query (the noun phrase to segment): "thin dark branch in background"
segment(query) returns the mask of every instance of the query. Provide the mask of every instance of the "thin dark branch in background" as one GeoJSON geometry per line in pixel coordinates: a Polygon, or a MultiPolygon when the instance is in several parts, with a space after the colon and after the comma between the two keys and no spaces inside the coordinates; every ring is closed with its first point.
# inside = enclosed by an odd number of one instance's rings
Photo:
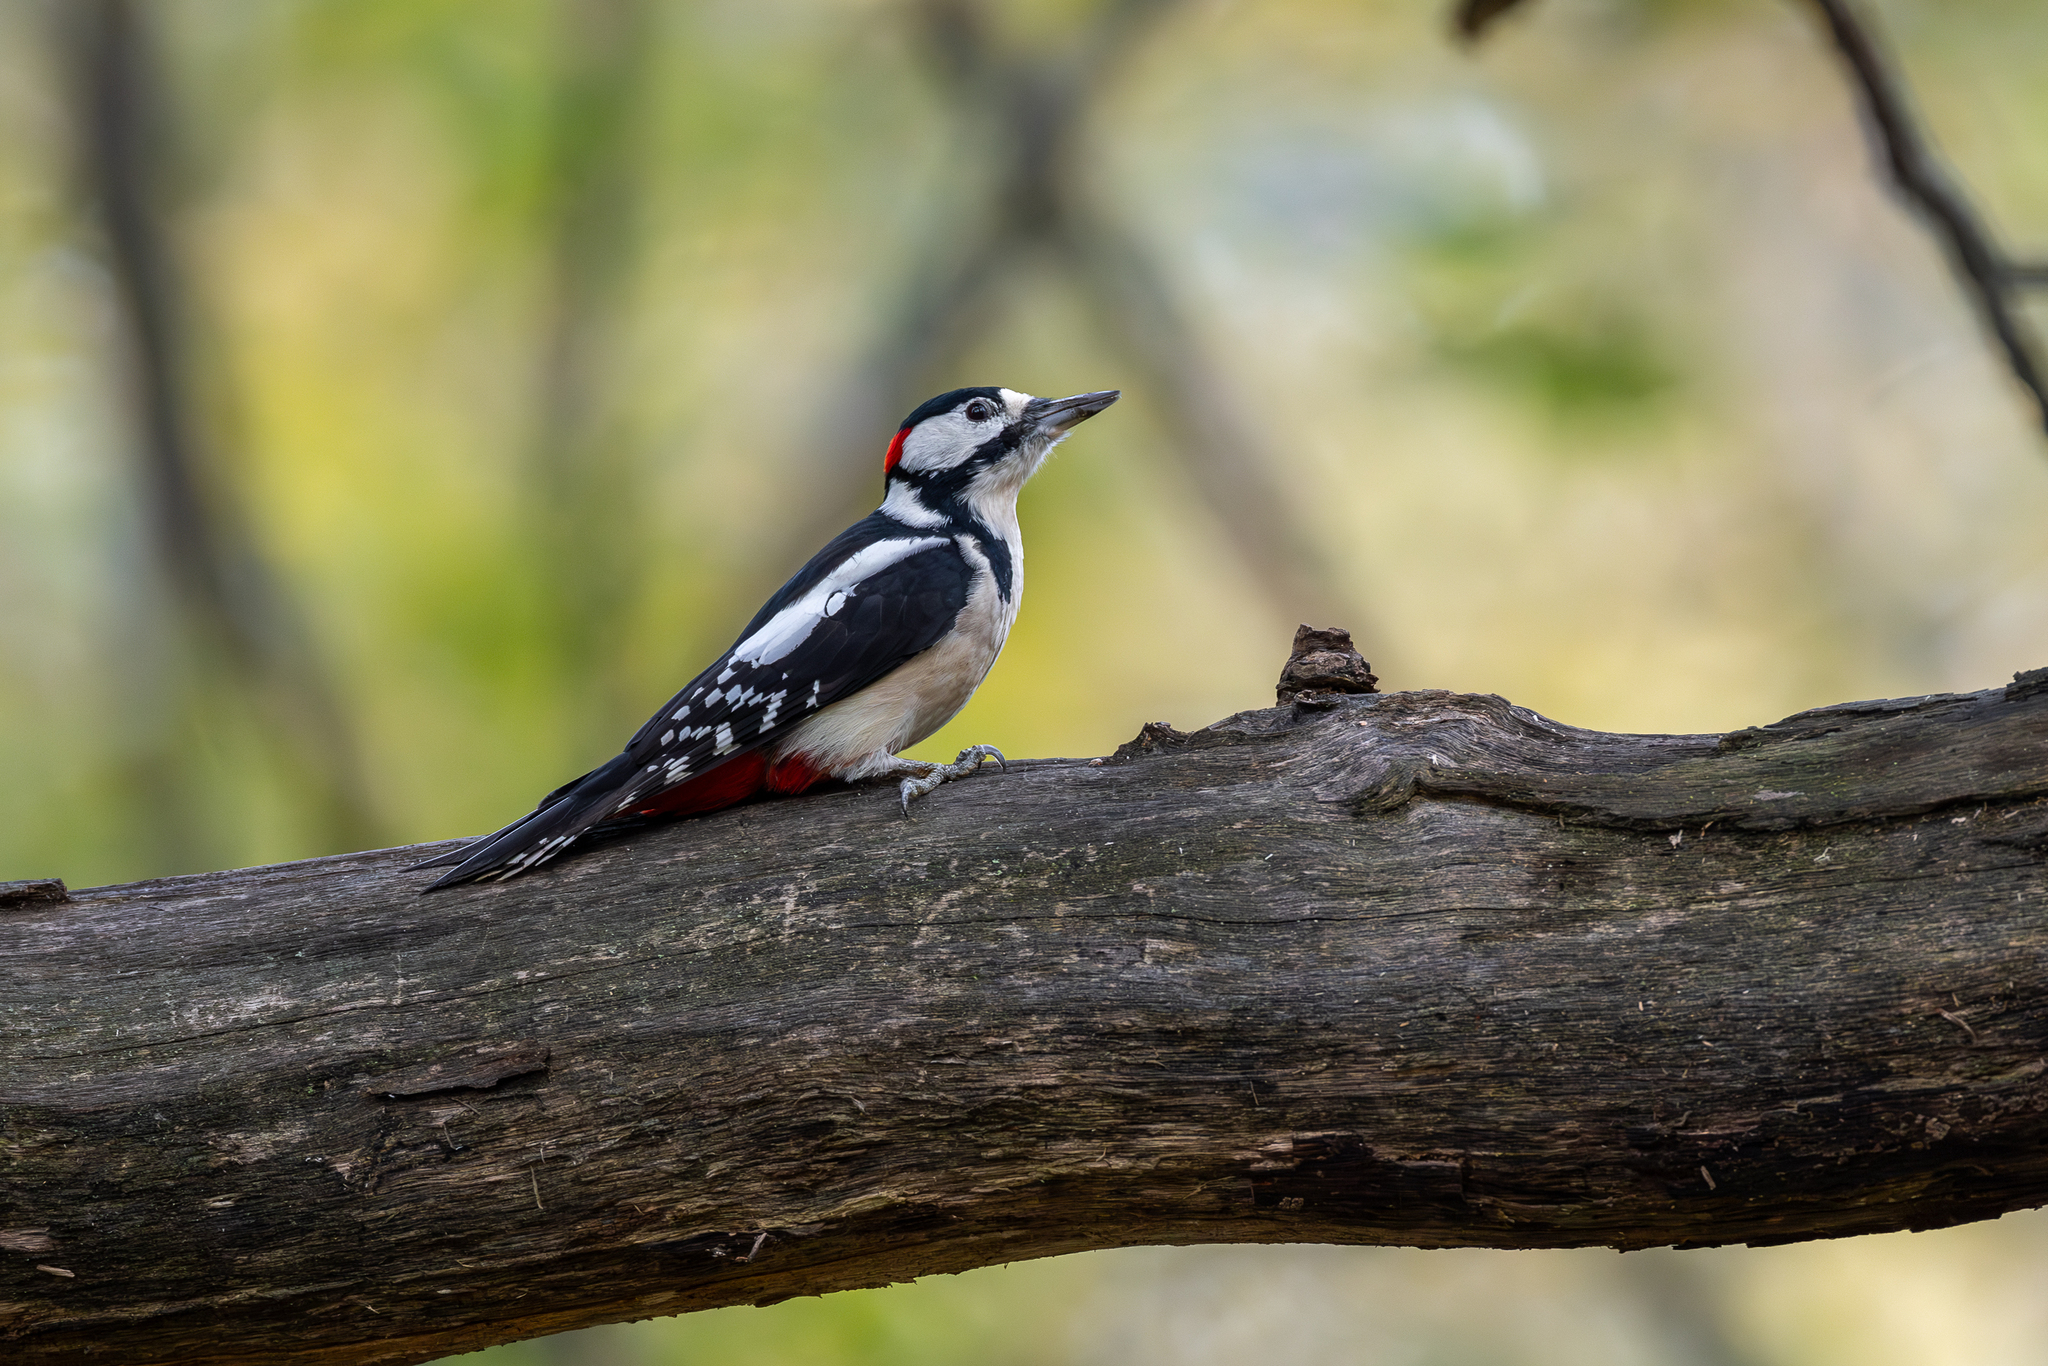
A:
{"type": "Polygon", "coordinates": [[[875,344],[832,415],[843,440],[819,468],[832,482],[818,502],[819,516],[788,549],[792,556],[830,532],[873,486],[883,437],[913,404],[947,381],[967,382],[947,365],[997,323],[1000,290],[1020,267],[1050,265],[1073,280],[1111,354],[1134,373],[1100,381],[1139,387],[1199,497],[1209,506],[1247,571],[1283,613],[1305,620],[1359,619],[1360,607],[1340,591],[1286,494],[1275,462],[1175,301],[1165,272],[1142,244],[1091,208],[1080,185],[1077,138],[1091,110],[1177,0],[1109,0],[1067,52],[1029,58],[1002,52],[981,8],[970,0],[926,0],[915,9],[932,70],[955,106],[956,122],[995,147],[996,170],[980,203],[948,219],[875,344]]]}
{"type": "Polygon", "coordinates": [[[1943,241],[1955,271],[2003,349],[2012,372],[2033,397],[2044,426],[2048,429],[2048,379],[2010,296],[2015,286],[2048,271],[2018,270],[2006,260],[1963,193],[1953,183],[1928,146],[1910,111],[1901,81],[1848,0],[1810,0],[1827,25],[1837,51],[1854,79],[1870,129],[1882,151],[1897,189],[1925,215],[1943,241]]]}
{"type": "Polygon", "coordinates": [[[1133,237],[1109,221],[1076,211],[1062,223],[1059,241],[1083,287],[1086,302],[1119,358],[1132,367],[1194,487],[1272,602],[1284,614],[1309,622],[1364,618],[1367,608],[1354,602],[1309,535],[1278,477],[1277,467],[1227,381],[1210,362],[1155,259],[1133,237]]]}
{"type": "Polygon", "coordinates": [[[322,840],[347,849],[376,836],[350,733],[278,584],[209,467],[189,378],[190,341],[178,275],[159,204],[171,112],[142,8],[127,0],[78,0],[58,12],[73,67],[81,176],[101,226],[121,319],[136,426],[136,449],[149,530],[201,662],[216,661],[251,696],[291,773],[292,785],[313,804],[322,840]]]}
{"type": "Polygon", "coordinates": [[[531,482],[534,544],[539,547],[540,599],[547,617],[537,634],[551,653],[565,740],[574,750],[603,753],[633,709],[615,668],[621,616],[640,576],[637,557],[647,542],[630,523],[645,502],[634,493],[628,438],[608,398],[625,285],[637,256],[636,136],[648,66],[651,8],[646,0],[560,0],[558,69],[546,205],[551,221],[531,482]]]}
{"type": "MultiPolygon", "coordinates": [[[[919,252],[889,319],[848,383],[845,399],[833,408],[834,428],[845,445],[822,461],[819,471],[834,481],[832,496],[820,498],[817,523],[803,527],[791,549],[806,550],[871,494],[880,449],[897,420],[944,378],[944,361],[968,349],[993,322],[995,295],[1016,265],[1041,243],[1045,222],[1053,215],[1047,190],[1058,181],[1048,172],[1113,69],[1099,57],[1083,73],[1074,62],[1037,75],[1061,86],[1019,109],[1018,68],[999,60],[981,8],[964,0],[924,0],[912,7],[930,71],[956,107],[956,121],[983,138],[1003,140],[993,154],[956,157],[964,171],[992,162],[996,167],[978,201],[951,213],[919,252]],[[875,462],[859,458],[872,450],[875,462]]],[[[1158,0],[1110,0],[1111,9],[1152,9],[1158,0]]],[[[1128,56],[1130,44],[1104,57],[1128,56]]]]}
{"type": "Polygon", "coordinates": [[[1461,0],[1454,12],[1453,21],[1456,32],[1466,41],[1475,42],[1483,37],[1497,19],[1518,6],[1524,0],[1461,0]]]}
{"type": "MultiPolygon", "coordinates": [[[[1832,42],[1855,84],[1866,121],[1898,191],[1925,216],[1941,240],[1956,274],[2005,354],[2010,370],[2032,397],[2044,428],[2048,430],[2048,381],[2028,328],[2018,315],[2014,293],[2022,287],[2048,287],[2048,263],[2017,263],[2006,258],[1966,197],[1931,150],[1910,109],[1902,78],[1893,70],[1871,30],[1858,15],[1851,0],[1809,0],[1827,26],[1832,42]]],[[[1453,12],[1454,29],[1468,41],[1477,41],[1499,17],[1524,0],[1460,0],[1453,12]]]]}

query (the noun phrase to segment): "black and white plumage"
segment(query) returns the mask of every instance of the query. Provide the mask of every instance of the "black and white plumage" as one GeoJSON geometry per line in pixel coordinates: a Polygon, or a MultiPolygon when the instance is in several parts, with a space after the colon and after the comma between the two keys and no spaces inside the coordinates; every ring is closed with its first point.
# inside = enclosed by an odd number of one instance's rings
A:
{"type": "Polygon", "coordinates": [[[965,705],[994,662],[1017,615],[1024,563],[1015,503],[1022,487],[1070,428],[1116,402],[1118,390],[1050,399],[989,387],[954,390],[922,404],[904,421],[885,455],[886,495],[879,509],[840,534],[770,598],[729,650],[667,702],[610,762],[550,793],[533,813],[497,832],[415,867],[455,866],[427,890],[472,880],[515,876],[556,857],[593,826],[640,817],[712,810],[763,792],[794,793],[830,778],[850,781],[901,774],[904,803],[1000,754],[978,745],[947,766],[899,759],[897,753],[934,733],[965,705]]]}

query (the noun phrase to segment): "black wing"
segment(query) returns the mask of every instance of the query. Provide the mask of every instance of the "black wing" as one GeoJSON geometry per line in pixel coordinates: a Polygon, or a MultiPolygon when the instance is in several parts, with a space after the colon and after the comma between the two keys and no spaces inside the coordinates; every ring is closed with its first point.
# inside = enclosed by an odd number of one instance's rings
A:
{"type": "Polygon", "coordinates": [[[549,794],[532,814],[490,836],[414,867],[457,865],[428,890],[492,874],[511,877],[552,857],[589,828],[642,806],[666,790],[702,777],[737,755],[771,744],[816,711],[863,689],[939,641],[967,601],[975,572],[950,536],[923,535],[877,513],[841,534],[768,601],[731,649],[667,702],[612,761],[549,794]]]}

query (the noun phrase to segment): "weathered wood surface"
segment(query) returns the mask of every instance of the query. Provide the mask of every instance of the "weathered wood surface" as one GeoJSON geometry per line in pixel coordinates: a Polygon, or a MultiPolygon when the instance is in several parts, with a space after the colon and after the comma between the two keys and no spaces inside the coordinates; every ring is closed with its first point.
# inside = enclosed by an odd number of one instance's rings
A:
{"type": "Polygon", "coordinates": [[[420,897],[410,849],[8,901],[0,914],[0,1354],[14,1362],[399,1363],[592,1323],[812,1293],[1067,1251],[1143,1243],[1307,1241],[1515,1247],[1763,1242],[1947,1224],[2048,1202],[2048,679],[2001,691],[1836,707],[1733,736],[1611,736],[1561,727],[1495,698],[1408,692],[1242,714],[1189,737],[1155,727],[1109,762],[1038,761],[943,788],[906,823],[886,789],[761,804],[640,834],[517,881],[420,897]]]}

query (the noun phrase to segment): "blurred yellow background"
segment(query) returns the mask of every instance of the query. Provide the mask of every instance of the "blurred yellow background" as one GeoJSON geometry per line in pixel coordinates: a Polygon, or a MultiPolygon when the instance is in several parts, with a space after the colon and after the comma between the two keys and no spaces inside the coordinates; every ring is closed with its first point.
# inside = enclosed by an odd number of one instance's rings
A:
{"type": "MultiPolygon", "coordinates": [[[[202,493],[246,595],[253,664],[206,631],[175,581],[138,429],[132,343],[85,152],[71,2],[0,1],[0,878],[61,875],[77,886],[483,832],[600,760],[719,648],[822,537],[872,504],[893,420],[931,391],[990,382],[1047,394],[1123,386],[1127,401],[1077,432],[1024,495],[1030,578],[1021,622],[988,685],[922,756],[989,741],[1013,756],[1102,754],[1152,719],[1190,728],[1266,703],[1295,622],[1350,626],[1387,687],[1497,692],[1562,721],[1610,730],[1715,732],[1842,700],[1990,687],[2048,660],[2048,446],[1926,233],[1874,177],[1847,89],[1805,6],[1773,0],[1541,0],[1468,52],[1436,3],[1186,0],[1121,39],[1059,171],[1062,195],[1166,286],[1211,391],[1239,421],[1220,430],[1142,354],[1147,322],[1060,249],[1019,237],[931,355],[906,362],[899,331],[991,224],[1012,129],[933,53],[931,7],[877,0],[155,0],[136,9],[162,85],[154,199],[180,316],[176,353],[202,493]],[[1215,480],[1251,479],[1285,533],[1261,551],[1215,480]]],[[[480,1363],[1350,1362],[2048,1363],[2048,1223],[2038,1213],[1959,1230],[1780,1249],[1630,1255],[1325,1249],[1135,1249],[499,1348],[480,1363]]],[[[2048,9],[2035,0],[1868,0],[1941,147],[2015,253],[2048,260],[2048,9]]],[[[988,48],[1041,74],[1070,71],[1099,6],[1080,0],[1010,0],[985,9],[988,48]]]]}

